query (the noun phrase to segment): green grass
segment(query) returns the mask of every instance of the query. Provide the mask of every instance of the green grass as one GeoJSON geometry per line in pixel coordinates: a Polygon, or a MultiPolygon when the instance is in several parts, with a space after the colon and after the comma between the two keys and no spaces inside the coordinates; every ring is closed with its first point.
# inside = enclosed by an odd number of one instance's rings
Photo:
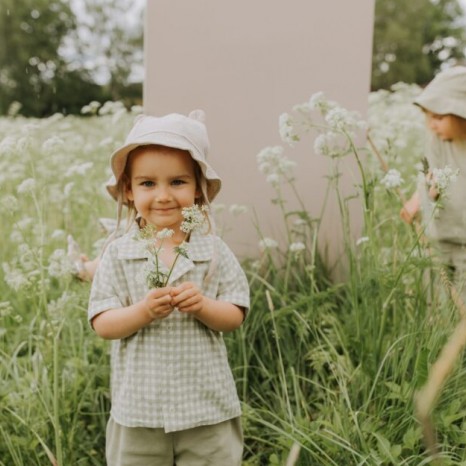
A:
{"type": "MultiPolygon", "coordinates": [[[[251,312],[242,328],[225,336],[242,406],[245,441],[244,465],[285,465],[290,452],[299,452],[295,465],[424,465],[432,462],[424,447],[421,427],[414,414],[414,395],[427,379],[429,371],[458,320],[458,314],[441,285],[438,274],[413,229],[399,221],[399,197],[379,185],[383,173],[370,150],[349,148],[345,157],[359,156],[364,182],[358,188],[358,201],[364,212],[364,242],[358,243],[348,231],[348,199],[339,198],[348,275],[336,284],[319,256],[319,219],[309,218],[306,212],[288,212],[278,189],[275,203],[282,213],[288,242],[306,245],[300,253],[268,248],[258,264],[252,259],[244,264],[251,284],[251,312]]],[[[113,207],[101,190],[101,180],[106,177],[108,155],[129,129],[134,115],[118,114],[85,118],[55,116],[46,120],[0,119],[0,213],[2,217],[2,268],[0,315],[0,466],[50,465],[52,456],[59,465],[102,465],[109,405],[109,345],[90,331],[86,315],[89,285],[73,280],[61,255],[66,247],[66,233],[72,233],[87,253],[102,236],[97,225],[98,216],[114,216],[113,207]],[[35,179],[35,189],[19,194],[17,188],[27,178],[35,179]],[[49,139],[55,134],[61,141],[49,139]]],[[[400,170],[406,182],[400,189],[406,194],[414,188],[415,164],[421,159],[422,117],[412,112],[410,101],[417,88],[400,85],[393,94],[381,93],[371,96],[370,133],[389,165],[400,170]]],[[[459,360],[433,411],[443,465],[466,465],[465,365],[459,360]]],[[[329,185],[339,193],[335,177],[329,185]]],[[[292,182],[287,171],[282,180],[292,182]]],[[[334,158],[336,171],[341,159],[334,158]]]]}

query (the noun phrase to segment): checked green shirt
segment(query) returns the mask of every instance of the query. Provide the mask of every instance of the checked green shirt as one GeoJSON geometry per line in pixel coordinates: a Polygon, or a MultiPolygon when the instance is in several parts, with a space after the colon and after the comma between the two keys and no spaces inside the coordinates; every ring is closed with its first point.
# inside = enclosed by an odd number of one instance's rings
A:
{"type": "MultiPolygon", "coordinates": [[[[222,333],[210,329],[190,315],[179,312],[175,309],[167,318],[153,322],[128,338],[112,341],[111,358],[111,390],[112,402],[111,415],[117,423],[130,427],[160,427],[169,432],[218,423],[241,415],[240,405],[228,360],[222,333]]],[[[189,259],[180,255],[170,278],[170,284],[175,286],[186,281],[194,282],[207,297],[231,303],[249,309],[249,289],[246,277],[239,263],[229,248],[219,237],[193,233],[187,247],[189,259]],[[209,279],[203,283],[212,260],[215,265],[209,279]]],[[[143,242],[133,239],[138,230],[136,226],[126,234],[110,243],[104,253],[92,284],[88,314],[89,320],[101,312],[134,304],[142,299],[148,291],[142,272],[147,262],[149,255],[143,242]]]]}

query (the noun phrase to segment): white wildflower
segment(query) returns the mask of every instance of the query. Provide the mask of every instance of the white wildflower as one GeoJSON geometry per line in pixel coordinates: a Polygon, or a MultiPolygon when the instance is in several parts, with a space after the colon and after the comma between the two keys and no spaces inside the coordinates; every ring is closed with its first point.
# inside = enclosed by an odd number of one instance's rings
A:
{"type": "Polygon", "coordinates": [[[101,104],[99,102],[95,101],[91,101],[89,104],[84,106],[81,110],[81,114],[90,114],[95,115],[97,112],[101,104]]]}
{"type": "Polygon", "coordinates": [[[279,133],[281,138],[283,142],[285,142],[291,146],[293,146],[299,140],[299,136],[295,133],[294,128],[294,122],[292,117],[288,113],[284,113],[279,116],[279,133]]]}
{"type": "Polygon", "coordinates": [[[232,204],[229,209],[229,212],[236,216],[239,215],[244,214],[248,212],[248,207],[244,205],[232,204]]]}
{"type": "Polygon", "coordinates": [[[64,149],[65,145],[65,144],[64,140],[59,137],[55,135],[45,140],[42,145],[41,150],[44,154],[54,153],[64,149]]]}
{"type": "Polygon", "coordinates": [[[85,162],[80,164],[71,166],[65,173],[65,177],[71,177],[75,175],[79,175],[81,176],[85,175],[87,171],[93,167],[93,162],[85,162]]]}
{"type": "Polygon", "coordinates": [[[263,251],[269,249],[274,249],[278,248],[278,242],[271,238],[265,237],[263,239],[259,241],[259,249],[263,251]]]}
{"type": "Polygon", "coordinates": [[[399,171],[395,169],[390,169],[381,180],[381,184],[386,187],[384,188],[390,189],[397,188],[402,185],[404,181],[399,171]]]}
{"type": "Polygon", "coordinates": [[[156,238],[160,240],[161,240],[172,237],[174,234],[174,230],[172,229],[164,228],[156,233],[156,238]]]}
{"type": "Polygon", "coordinates": [[[70,182],[66,184],[63,190],[63,191],[65,198],[69,198],[70,194],[75,183],[74,182],[70,182]]]}
{"type": "Polygon", "coordinates": [[[319,134],[314,141],[314,150],[316,154],[326,156],[334,157],[340,155],[342,151],[342,149],[338,147],[337,143],[338,141],[338,135],[331,131],[327,131],[329,132],[319,134]]]}
{"type": "Polygon", "coordinates": [[[18,246],[18,252],[17,257],[19,264],[23,270],[28,272],[32,271],[37,268],[37,265],[34,253],[28,245],[23,243],[18,246]]]}
{"type": "Polygon", "coordinates": [[[451,183],[454,183],[457,179],[459,173],[459,169],[454,170],[448,165],[441,169],[435,168],[432,170],[433,178],[435,181],[437,189],[441,192],[445,192],[451,183]]]}
{"type": "Polygon", "coordinates": [[[0,143],[0,154],[3,156],[11,156],[15,154],[16,152],[16,138],[12,136],[6,136],[0,143]]]}
{"type": "Polygon", "coordinates": [[[133,105],[130,109],[131,113],[138,115],[143,113],[143,107],[140,105],[133,105]]]}
{"type": "Polygon", "coordinates": [[[21,184],[17,187],[17,191],[19,194],[30,193],[31,193],[35,190],[36,186],[36,182],[33,178],[29,178],[21,182],[21,184]]]}
{"type": "Polygon", "coordinates": [[[194,205],[191,207],[187,207],[182,209],[182,215],[184,219],[180,226],[180,230],[185,233],[189,233],[193,231],[201,228],[205,223],[206,218],[205,213],[207,210],[206,206],[199,207],[198,205],[194,205]]]}
{"type": "Polygon", "coordinates": [[[222,203],[214,203],[210,206],[213,213],[216,214],[220,213],[226,210],[226,205],[222,203]]]}
{"type": "Polygon", "coordinates": [[[60,240],[64,238],[65,238],[66,234],[64,230],[62,229],[55,229],[51,234],[51,238],[60,240]]]}
{"type": "Polygon", "coordinates": [[[10,194],[8,194],[3,197],[0,202],[1,207],[5,210],[11,212],[16,212],[19,208],[19,204],[18,199],[14,196],[10,194]]]}
{"type": "Polygon", "coordinates": [[[49,258],[48,272],[51,277],[59,278],[64,276],[69,275],[75,272],[73,263],[68,256],[66,251],[63,249],[56,249],[49,258]]]}
{"type": "Polygon", "coordinates": [[[358,238],[358,240],[356,242],[356,246],[358,246],[364,243],[369,241],[369,237],[365,236],[358,238]]]}
{"type": "Polygon", "coordinates": [[[304,243],[302,242],[294,242],[289,245],[289,250],[290,252],[295,254],[299,254],[305,250],[306,248],[304,243]]]}
{"type": "Polygon", "coordinates": [[[289,179],[296,164],[296,163],[283,155],[283,147],[279,146],[275,146],[273,147],[267,147],[261,150],[257,156],[259,170],[266,176],[275,175],[275,176],[268,178],[269,181],[275,183],[278,177],[284,176],[289,179]]]}
{"type": "Polygon", "coordinates": [[[22,218],[16,222],[16,226],[21,230],[23,231],[28,229],[34,222],[33,218],[31,217],[24,217],[22,218]]]}
{"type": "Polygon", "coordinates": [[[327,100],[323,92],[321,91],[320,91],[315,93],[310,97],[309,102],[309,107],[311,110],[323,108],[327,103],[327,100]]]}
{"type": "Polygon", "coordinates": [[[27,276],[21,271],[17,269],[13,268],[12,269],[8,263],[3,263],[2,266],[4,273],[4,278],[7,285],[15,291],[18,291],[30,285],[30,282],[27,276]]]}
{"type": "Polygon", "coordinates": [[[334,129],[339,131],[346,130],[350,129],[356,126],[360,118],[358,112],[351,112],[346,109],[342,107],[335,107],[330,109],[326,115],[325,114],[325,119],[329,126],[334,129]]]}

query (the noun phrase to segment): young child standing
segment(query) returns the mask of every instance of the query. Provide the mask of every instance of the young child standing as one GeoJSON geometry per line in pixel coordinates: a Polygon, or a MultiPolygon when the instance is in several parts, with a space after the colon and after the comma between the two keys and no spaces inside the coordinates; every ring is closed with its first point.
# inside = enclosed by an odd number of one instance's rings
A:
{"type": "Polygon", "coordinates": [[[194,111],[188,117],[174,113],[163,117],[139,116],[125,143],[110,159],[115,182],[108,184],[108,190],[117,201],[120,219],[123,205],[127,206],[132,226],[128,232],[108,245],[101,259],[92,284],[88,316],[97,334],[112,341],[111,360],[111,413],[107,428],[106,457],[109,466],[152,465],[174,466],[219,465],[240,465],[243,447],[240,420],[240,406],[221,333],[239,328],[249,307],[249,291],[246,277],[234,255],[220,238],[208,232],[196,230],[186,234],[183,226],[185,209],[208,206],[220,189],[222,181],[207,162],[208,138],[201,111],[194,111]],[[157,264],[167,281],[150,290],[146,284],[147,267],[155,250],[157,264]],[[152,252],[148,250],[146,242],[136,238],[144,227],[151,227],[154,234],[150,241],[152,252]]]}
{"type": "Polygon", "coordinates": [[[402,209],[400,214],[403,220],[410,223],[421,209],[426,226],[426,234],[433,242],[433,247],[437,249],[442,262],[453,269],[456,284],[462,291],[462,296],[466,303],[466,284],[462,283],[466,280],[466,67],[457,66],[440,72],[422,92],[414,103],[421,107],[426,117],[426,124],[429,131],[426,154],[429,170],[425,178],[419,184],[418,189],[402,209]],[[436,170],[444,170],[447,166],[458,178],[448,186],[444,192],[441,188],[441,180],[436,178],[436,170]],[[432,210],[432,201],[439,201],[432,210]]]}

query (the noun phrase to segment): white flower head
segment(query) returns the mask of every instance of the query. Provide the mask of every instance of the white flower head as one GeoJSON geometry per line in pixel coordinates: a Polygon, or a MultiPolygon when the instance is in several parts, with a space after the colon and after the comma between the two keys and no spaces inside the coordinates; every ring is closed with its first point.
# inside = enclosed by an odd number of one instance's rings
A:
{"type": "Polygon", "coordinates": [[[181,231],[185,233],[189,233],[193,231],[197,230],[203,227],[206,220],[206,216],[205,212],[209,209],[205,206],[200,207],[196,204],[190,207],[186,207],[182,209],[182,215],[184,219],[180,226],[181,231]]]}
{"type": "Polygon", "coordinates": [[[53,153],[57,152],[61,150],[65,147],[65,142],[59,137],[55,135],[54,135],[49,138],[42,143],[41,151],[45,154],[53,153]]]}
{"type": "Polygon", "coordinates": [[[258,166],[260,171],[267,176],[267,181],[275,185],[282,177],[291,178],[293,170],[296,165],[296,163],[283,155],[283,146],[275,146],[273,147],[267,147],[261,150],[257,156],[258,166]]]}
{"type": "Polygon", "coordinates": [[[432,170],[433,178],[435,181],[437,189],[441,192],[445,192],[452,182],[453,184],[457,179],[459,173],[459,169],[454,170],[450,166],[446,165],[443,169],[435,168],[432,170]]]}
{"type": "Polygon", "coordinates": [[[34,178],[28,178],[20,183],[20,184],[17,188],[17,192],[20,194],[31,193],[35,190],[36,186],[36,182],[34,178]]]}
{"type": "Polygon", "coordinates": [[[174,230],[172,229],[164,228],[156,233],[156,238],[159,240],[161,240],[172,237],[174,234],[174,230]]]}
{"type": "Polygon", "coordinates": [[[349,130],[355,127],[358,127],[358,123],[360,120],[358,112],[351,112],[346,109],[342,107],[337,106],[330,109],[326,115],[325,114],[325,119],[331,128],[338,131],[349,130]]]}
{"type": "Polygon", "coordinates": [[[289,245],[289,251],[294,254],[297,255],[301,254],[306,248],[305,244],[302,242],[294,242],[289,245]]]}
{"type": "Polygon", "coordinates": [[[278,242],[271,238],[265,237],[259,241],[259,247],[261,251],[267,250],[270,249],[274,249],[278,248],[278,242]]]}
{"type": "Polygon", "coordinates": [[[236,216],[247,213],[248,211],[248,207],[244,205],[232,204],[229,208],[229,212],[236,216]]]}
{"type": "Polygon", "coordinates": [[[404,183],[404,181],[399,171],[395,169],[390,169],[381,180],[381,183],[385,188],[390,189],[398,188],[400,186],[404,183]]]}
{"type": "Polygon", "coordinates": [[[30,282],[26,274],[18,269],[13,268],[7,263],[3,263],[2,266],[4,273],[5,283],[6,281],[7,285],[15,291],[18,291],[29,286],[30,282]]]}
{"type": "Polygon", "coordinates": [[[49,258],[48,272],[51,277],[59,278],[68,275],[70,275],[75,272],[74,264],[67,254],[67,252],[63,249],[56,249],[49,258]]]}
{"type": "Polygon", "coordinates": [[[295,143],[299,141],[299,135],[295,132],[294,125],[294,121],[290,114],[286,113],[282,113],[279,117],[279,133],[282,141],[290,145],[291,147],[295,145],[295,143]]]}
{"type": "Polygon", "coordinates": [[[335,157],[341,154],[343,149],[338,146],[338,134],[332,131],[327,131],[329,132],[322,133],[317,136],[314,141],[314,150],[316,154],[326,156],[335,157]]]}

